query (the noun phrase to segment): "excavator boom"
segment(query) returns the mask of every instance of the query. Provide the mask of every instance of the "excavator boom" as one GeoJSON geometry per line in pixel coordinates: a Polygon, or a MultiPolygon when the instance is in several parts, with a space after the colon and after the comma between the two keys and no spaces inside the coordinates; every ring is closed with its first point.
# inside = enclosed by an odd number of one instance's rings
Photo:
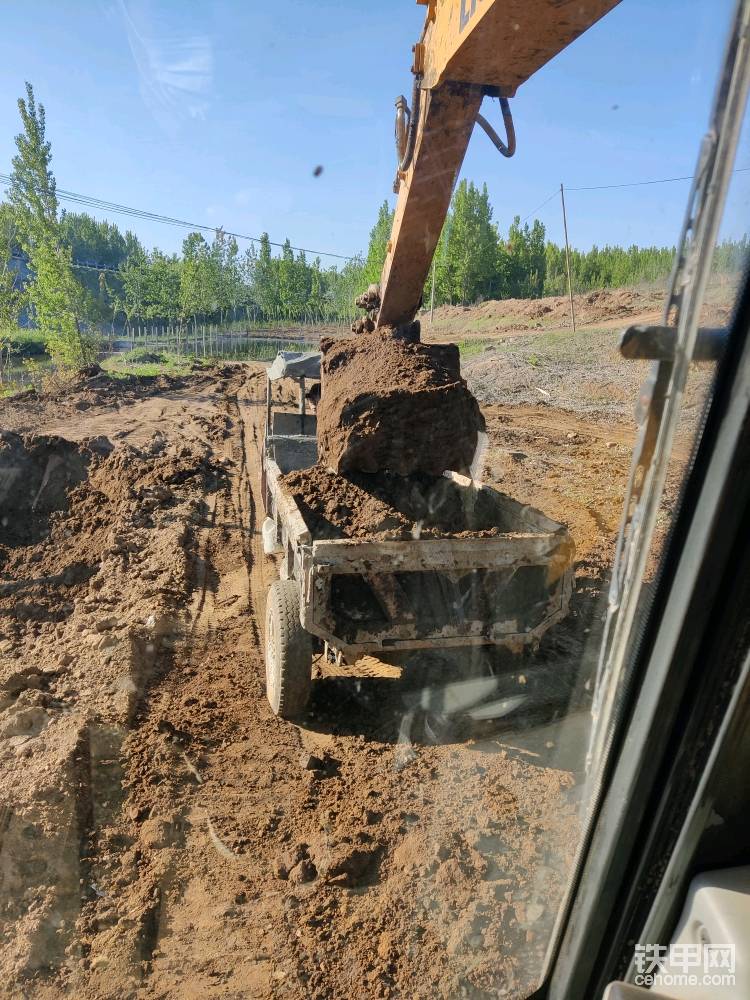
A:
{"type": "Polygon", "coordinates": [[[518,86],[609,11],[620,0],[416,0],[428,8],[422,39],[414,46],[415,87],[410,126],[411,135],[400,164],[397,179],[399,197],[381,280],[378,326],[398,326],[411,321],[419,308],[422,291],[449,206],[454,187],[484,95],[512,98],[518,86]]]}

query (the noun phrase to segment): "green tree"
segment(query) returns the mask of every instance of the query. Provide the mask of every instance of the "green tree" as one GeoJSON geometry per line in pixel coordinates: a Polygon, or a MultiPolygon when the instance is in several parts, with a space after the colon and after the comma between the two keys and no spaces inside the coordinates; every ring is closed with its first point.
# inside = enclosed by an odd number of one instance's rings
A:
{"type": "Polygon", "coordinates": [[[566,267],[564,249],[551,242],[547,242],[545,249],[545,281],[543,289],[543,295],[563,295],[566,291],[566,267]]]}
{"type": "Polygon", "coordinates": [[[365,284],[364,278],[365,266],[364,261],[360,255],[347,260],[340,270],[334,266],[327,271],[326,278],[327,285],[326,292],[326,311],[328,318],[351,321],[359,313],[353,302],[365,284]]]}
{"type": "Polygon", "coordinates": [[[144,316],[151,321],[162,321],[173,322],[180,315],[181,261],[176,255],[169,256],[156,249],[149,255],[145,273],[144,316]]]}
{"type": "Polygon", "coordinates": [[[321,320],[325,316],[326,296],[326,277],[322,271],[320,258],[318,257],[313,262],[310,269],[310,291],[307,303],[311,321],[321,320]]]}
{"type": "Polygon", "coordinates": [[[120,276],[122,287],[122,309],[125,314],[128,328],[136,321],[143,318],[145,285],[145,271],[147,264],[147,256],[144,247],[140,247],[129,255],[127,259],[120,269],[120,276]]]}
{"type": "Polygon", "coordinates": [[[226,316],[231,312],[233,320],[237,318],[237,311],[244,299],[244,292],[238,245],[234,236],[225,240],[221,263],[219,300],[226,316]]]}
{"type": "Polygon", "coordinates": [[[254,243],[252,242],[240,259],[238,265],[241,284],[242,305],[244,306],[246,319],[250,318],[251,311],[255,318],[259,307],[253,296],[253,288],[258,258],[258,252],[254,243]]]}
{"type": "Polygon", "coordinates": [[[389,208],[387,201],[383,201],[379,209],[376,222],[370,233],[367,256],[365,261],[363,275],[363,284],[379,283],[381,276],[382,270],[386,255],[388,242],[390,238],[394,215],[394,211],[389,208]]]}
{"type": "Polygon", "coordinates": [[[27,246],[35,240],[56,231],[58,203],[56,193],[56,184],[51,168],[51,143],[46,137],[46,113],[43,105],[37,105],[32,85],[26,82],[26,98],[19,98],[17,102],[23,130],[14,138],[18,152],[12,159],[12,169],[9,200],[17,214],[22,240],[27,246]]]}
{"type": "Polygon", "coordinates": [[[281,300],[279,282],[279,270],[278,261],[272,257],[269,237],[266,232],[261,235],[257,259],[254,270],[252,293],[254,300],[258,305],[266,318],[278,318],[281,313],[281,300]]]}
{"type": "Polygon", "coordinates": [[[289,239],[283,243],[281,256],[278,263],[278,278],[280,302],[283,314],[286,319],[300,319],[304,315],[309,292],[309,278],[307,264],[303,251],[295,258],[289,239]]]}
{"type": "Polygon", "coordinates": [[[43,105],[37,104],[31,83],[26,83],[26,98],[19,98],[18,105],[23,129],[15,138],[17,153],[13,158],[9,200],[17,214],[22,245],[28,257],[31,280],[28,290],[28,298],[33,318],[43,335],[48,352],[61,364],[79,366],[94,360],[97,350],[96,335],[85,327],[88,299],[73,273],[71,251],[62,238],[57,216],[56,186],[51,167],[51,145],[46,136],[46,117],[43,105]]]}
{"type": "Polygon", "coordinates": [[[24,301],[24,295],[19,276],[19,250],[18,227],[16,213],[9,204],[3,203],[0,207],[0,339],[9,336],[16,328],[24,301]]]}
{"type": "Polygon", "coordinates": [[[37,325],[44,335],[46,347],[51,356],[62,365],[80,368],[95,361],[99,350],[98,338],[95,333],[82,327],[81,317],[84,311],[84,291],[73,275],[70,249],[57,242],[53,237],[40,232],[30,256],[33,278],[28,287],[28,298],[37,325]]]}
{"type": "Polygon", "coordinates": [[[522,225],[519,216],[515,216],[510,227],[506,244],[509,259],[508,264],[508,282],[507,293],[510,297],[525,298],[540,297],[543,293],[547,262],[547,256],[545,240],[546,235],[545,228],[539,220],[535,220],[531,227],[526,223],[522,225]]]}
{"type": "Polygon", "coordinates": [[[215,300],[211,251],[202,234],[195,232],[188,235],[183,242],[183,256],[180,277],[179,300],[182,317],[193,319],[194,326],[198,321],[198,317],[204,317],[211,311],[215,300]]]}
{"type": "Polygon", "coordinates": [[[457,187],[453,197],[444,246],[441,250],[441,280],[444,294],[449,302],[469,303],[491,294],[497,275],[497,232],[492,222],[492,212],[486,185],[480,190],[472,183],[462,180],[457,187]]]}
{"type": "Polygon", "coordinates": [[[0,373],[2,369],[3,351],[9,357],[20,314],[24,304],[24,294],[20,279],[18,254],[19,250],[16,214],[9,204],[0,204],[0,373]]]}

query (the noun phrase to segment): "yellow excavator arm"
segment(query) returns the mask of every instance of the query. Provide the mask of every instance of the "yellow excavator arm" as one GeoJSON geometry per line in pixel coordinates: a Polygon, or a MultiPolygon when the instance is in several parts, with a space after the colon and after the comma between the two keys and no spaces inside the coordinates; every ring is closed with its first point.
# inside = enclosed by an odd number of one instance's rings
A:
{"type": "Polygon", "coordinates": [[[414,48],[414,87],[411,110],[402,97],[397,102],[396,134],[399,162],[396,184],[399,196],[380,284],[380,305],[376,324],[398,326],[412,321],[419,307],[422,291],[474,125],[477,119],[502,153],[512,155],[515,143],[507,100],[523,82],[610,10],[620,0],[416,0],[428,8],[422,36],[414,48]],[[484,95],[501,97],[508,139],[504,143],[479,113],[484,95]]]}

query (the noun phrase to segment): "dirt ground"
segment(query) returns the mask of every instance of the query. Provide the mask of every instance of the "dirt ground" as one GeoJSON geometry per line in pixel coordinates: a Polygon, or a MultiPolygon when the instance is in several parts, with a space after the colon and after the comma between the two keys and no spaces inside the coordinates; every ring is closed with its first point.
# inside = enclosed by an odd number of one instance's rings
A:
{"type": "Polygon", "coordinates": [[[483,403],[489,438],[485,480],[569,526],[577,548],[576,592],[570,616],[546,636],[538,653],[506,664],[495,690],[528,706],[517,715],[468,721],[449,706],[457,674],[423,654],[403,674],[367,659],[348,672],[318,664],[311,711],[300,726],[275,719],[264,697],[262,627],[265,595],[276,568],[262,553],[259,466],[264,410],[262,369],[230,364],[181,378],[83,380],[56,395],[2,401],[0,564],[0,969],[7,997],[156,997],[524,997],[535,987],[578,841],[588,694],[633,433],[628,420],[557,408],[545,399],[534,405],[483,403]]]}
{"type": "MultiPolygon", "coordinates": [[[[428,310],[422,313],[422,339],[427,341],[466,340],[531,334],[554,330],[572,330],[569,296],[549,296],[538,299],[517,299],[491,300],[471,306],[449,305],[436,308],[431,323],[428,310]]],[[[633,323],[660,323],[665,296],[665,286],[597,289],[572,296],[577,328],[617,329],[633,323]]],[[[707,325],[725,324],[736,289],[736,276],[712,275],[702,314],[702,321],[707,325]]]]}

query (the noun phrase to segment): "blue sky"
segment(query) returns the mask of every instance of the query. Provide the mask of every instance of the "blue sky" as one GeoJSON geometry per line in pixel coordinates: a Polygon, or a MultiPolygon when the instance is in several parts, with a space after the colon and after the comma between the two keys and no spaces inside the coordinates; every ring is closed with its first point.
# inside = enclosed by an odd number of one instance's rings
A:
{"type": "MultiPolygon", "coordinates": [[[[390,194],[394,172],[393,105],[398,93],[411,94],[411,46],[419,34],[424,9],[410,0],[252,0],[199,3],[194,0],[40,0],[4,5],[0,63],[0,171],[9,172],[18,122],[16,100],[29,78],[46,109],[58,187],[253,235],[268,231],[272,239],[347,255],[363,249],[379,203],[390,194]],[[312,176],[317,163],[324,167],[321,177],[312,176]]],[[[503,161],[480,130],[475,133],[462,170],[465,177],[488,184],[497,222],[504,231],[515,213],[526,216],[563,181],[568,188],[691,174],[707,118],[733,0],[626,0],[520,89],[513,105],[520,149],[513,160],[503,161]]],[[[568,194],[571,243],[584,249],[595,243],[674,243],[679,229],[689,184],[568,194]]],[[[123,227],[133,228],[147,245],[179,250],[183,230],[112,216],[123,227]]],[[[744,232],[750,174],[739,174],[730,231],[744,232]]],[[[555,198],[538,213],[552,239],[562,239],[559,203],[555,198]]],[[[750,150],[744,141],[738,163],[750,165],[750,150]]],[[[497,102],[485,101],[485,115],[498,116],[497,102]]]]}

